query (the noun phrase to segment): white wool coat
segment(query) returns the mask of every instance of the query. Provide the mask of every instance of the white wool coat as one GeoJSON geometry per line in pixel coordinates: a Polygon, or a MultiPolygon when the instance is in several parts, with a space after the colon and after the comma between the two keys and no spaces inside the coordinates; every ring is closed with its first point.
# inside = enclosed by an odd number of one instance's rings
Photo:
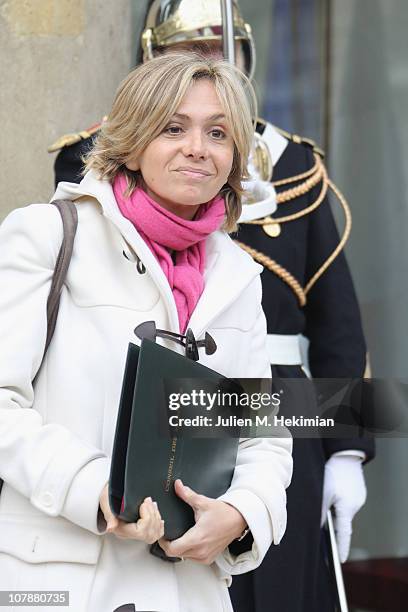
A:
{"type": "MultiPolygon", "coordinates": [[[[0,589],[69,589],[72,612],[110,612],[124,603],[134,603],[137,610],[154,610],[158,612],[219,612],[231,609],[227,588],[231,575],[252,570],[260,564],[271,542],[279,543],[286,526],[285,491],[291,478],[291,439],[287,437],[241,441],[232,485],[222,499],[236,507],[246,519],[255,540],[252,549],[235,558],[227,548],[211,567],[188,561],[171,565],[153,557],[143,542],[124,540],[100,532],[96,521],[100,493],[108,480],[119,398],[128,341],[137,341],[132,330],[141,322],[154,319],[158,327],[178,332],[178,317],[171,289],[157,261],[132,224],[120,214],[109,182],[99,180],[90,172],[79,185],[61,183],[54,197],[75,200],[79,218],[72,259],[63,291],[55,334],[42,363],[46,332],[46,303],[58,251],[62,240],[62,223],[58,212],[53,205],[36,204],[11,212],[0,228],[0,474],[5,482],[0,498],[0,589]],[[144,263],[145,271],[136,265],[139,258],[144,263]],[[40,367],[34,388],[31,382],[40,367]]],[[[200,355],[200,362],[230,377],[269,377],[265,320],[261,305],[260,266],[237,247],[227,235],[219,231],[208,237],[204,291],[188,323],[199,340],[207,330],[219,346],[214,356],[200,355]]],[[[174,344],[161,344],[177,350],[174,344]]]]}

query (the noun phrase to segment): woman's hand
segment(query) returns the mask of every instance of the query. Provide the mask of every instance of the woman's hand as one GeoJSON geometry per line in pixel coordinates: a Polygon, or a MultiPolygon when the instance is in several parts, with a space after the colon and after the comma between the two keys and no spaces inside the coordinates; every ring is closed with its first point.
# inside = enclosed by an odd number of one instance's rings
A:
{"type": "Polygon", "coordinates": [[[108,485],[105,485],[100,497],[99,504],[107,525],[106,531],[124,539],[133,539],[143,541],[150,545],[164,536],[164,522],[161,517],[157,504],[148,496],[140,506],[139,511],[140,517],[136,523],[127,523],[114,516],[110,508],[109,501],[108,485]]]}
{"type": "Polygon", "coordinates": [[[221,552],[234,540],[240,536],[246,527],[246,523],[239,511],[227,503],[198,494],[188,487],[183,485],[178,479],[175,483],[175,490],[178,496],[193,508],[196,524],[181,537],[172,541],[161,539],[159,543],[168,556],[186,558],[205,564],[210,565],[221,552]]]}

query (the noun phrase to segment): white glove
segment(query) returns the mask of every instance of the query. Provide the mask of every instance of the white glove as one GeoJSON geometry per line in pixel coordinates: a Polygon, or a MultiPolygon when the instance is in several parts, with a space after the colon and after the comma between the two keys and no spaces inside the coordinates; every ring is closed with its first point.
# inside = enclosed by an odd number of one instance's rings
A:
{"type": "Polygon", "coordinates": [[[323,496],[321,525],[323,526],[327,518],[327,512],[333,506],[335,511],[334,524],[339,555],[341,563],[345,562],[349,554],[352,531],[352,521],[355,515],[365,503],[367,494],[361,458],[351,455],[343,455],[339,456],[333,456],[326,462],[323,486],[323,496]]]}

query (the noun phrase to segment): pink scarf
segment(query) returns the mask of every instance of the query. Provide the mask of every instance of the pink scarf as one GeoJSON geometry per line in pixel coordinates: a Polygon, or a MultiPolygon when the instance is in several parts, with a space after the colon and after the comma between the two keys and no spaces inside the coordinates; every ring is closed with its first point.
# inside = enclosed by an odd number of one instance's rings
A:
{"type": "Polygon", "coordinates": [[[128,198],[124,194],[128,186],[126,178],[122,173],[114,178],[113,190],[119,208],[123,216],[131,221],[155,256],[168,280],[176,303],[181,334],[185,332],[187,324],[204,289],[205,245],[207,236],[219,228],[224,220],[225,214],[225,203],[221,197],[217,197],[206,204],[202,204],[193,220],[186,220],[165,209],[148,196],[144,190],[137,188],[128,198]],[[175,264],[173,261],[170,250],[175,251],[175,264]]]}

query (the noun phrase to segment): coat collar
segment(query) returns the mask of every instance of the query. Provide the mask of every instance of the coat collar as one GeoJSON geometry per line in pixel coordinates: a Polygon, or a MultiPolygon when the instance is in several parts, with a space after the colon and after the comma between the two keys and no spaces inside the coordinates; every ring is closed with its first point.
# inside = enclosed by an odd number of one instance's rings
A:
{"type": "MultiPolygon", "coordinates": [[[[261,266],[257,264],[232,241],[230,237],[220,230],[207,237],[207,260],[204,274],[205,288],[187,326],[192,328],[197,340],[203,334],[211,322],[223,311],[236,300],[241,293],[262,270],[261,266]]],[[[156,259],[132,223],[121,214],[116,202],[110,182],[106,180],[99,180],[93,171],[89,171],[79,184],[61,182],[58,186],[53,199],[68,199],[75,200],[84,196],[90,196],[98,201],[105,216],[117,227],[128,244],[139,256],[158,288],[165,302],[169,316],[172,331],[179,331],[177,308],[168,281],[156,259]]]]}

